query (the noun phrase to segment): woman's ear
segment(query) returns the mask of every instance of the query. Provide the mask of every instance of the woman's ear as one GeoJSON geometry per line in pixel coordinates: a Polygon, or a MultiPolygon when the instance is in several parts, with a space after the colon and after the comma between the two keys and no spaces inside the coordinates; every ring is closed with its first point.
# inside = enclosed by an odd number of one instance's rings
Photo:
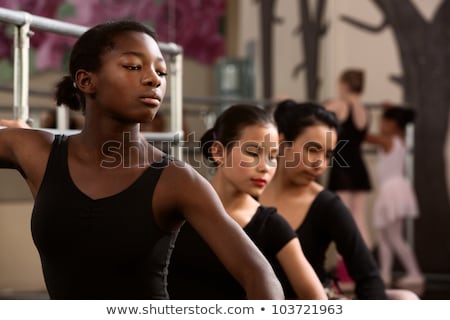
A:
{"type": "Polygon", "coordinates": [[[80,69],[76,72],[75,77],[75,81],[74,79],[77,88],[82,92],[87,94],[91,94],[95,93],[96,89],[94,74],[90,72],[83,69],[80,69]]]}
{"type": "Polygon", "coordinates": [[[286,147],[288,147],[292,145],[292,142],[288,141],[286,141],[286,138],[284,134],[282,133],[280,133],[279,136],[279,152],[278,156],[280,157],[284,156],[286,151],[286,147]]]}
{"type": "Polygon", "coordinates": [[[217,141],[214,141],[211,147],[211,154],[214,161],[218,166],[220,166],[224,164],[225,156],[225,149],[221,142],[217,141]]]}

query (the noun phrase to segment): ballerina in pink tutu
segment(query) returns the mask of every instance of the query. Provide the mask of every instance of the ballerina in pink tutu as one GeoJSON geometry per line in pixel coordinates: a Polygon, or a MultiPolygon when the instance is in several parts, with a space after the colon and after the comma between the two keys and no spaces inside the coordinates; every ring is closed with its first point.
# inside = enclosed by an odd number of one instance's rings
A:
{"type": "Polygon", "coordinates": [[[416,218],[419,212],[415,193],[410,182],[405,176],[405,162],[407,154],[407,148],[405,142],[406,125],[414,120],[414,114],[413,110],[401,107],[387,106],[382,115],[380,135],[367,135],[366,140],[379,146],[380,150],[376,171],[378,190],[374,205],[373,220],[377,233],[380,269],[381,275],[387,285],[391,283],[393,259],[396,254],[405,269],[406,275],[397,281],[396,287],[424,286],[424,278],[419,268],[414,252],[403,237],[403,226],[406,218],[416,218]]]}

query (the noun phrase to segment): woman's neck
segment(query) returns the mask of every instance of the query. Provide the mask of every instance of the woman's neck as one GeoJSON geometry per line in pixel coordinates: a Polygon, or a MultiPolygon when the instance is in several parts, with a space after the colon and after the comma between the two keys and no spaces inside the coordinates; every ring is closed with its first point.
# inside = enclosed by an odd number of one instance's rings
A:
{"type": "Polygon", "coordinates": [[[278,211],[288,222],[296,231],[300,227],[307,214],[309,209],[319,193],[323,190],[322,186],[315,182],[310,182],[303,185],[295,184],[283,177],[282,170],[277,170],[277,173],[282,173],[275,176],[269,184],[261,197],[261,203],[264,205],[276,207],[278,211]]]}
{"type": "Polygon", "coordinates": [[[292,182],[289,178],[287,173],[283,170],[277,170],[272,180],[267,187],[266,190],[270,193],[277,196],[281,195],[283,196],[290,197],[293,193],[297,196],[307,193],[311,190],[312,183],[302,184],[296,184],[292,182]]]}
{"type": "Polygon", "coordinates": [[[405,130],[399,129],[397,130],[396,130],[394,134],[393,135],[393,136],[397,136],[401,138],[403,140],[405,139],[406,135],[406,134],[405,130]]]}
{"type": "Polygon", "coordinates": [[[217,193],[225,209],[230,216],[243,227],[245,226],[254,214],[259,204],[252,196],[235,188],[221,173],[220,167],[211,181],[213,187],[217,193]]]}
{"type": "Polygon", "coordinates": [[[95,124],[87,119],[81,133],[73,137],[73,144],[76,148],[78,154],[85,154],[85,157],[94,158],[101,162],[110,161],[116,163],[124,164],[128,167],[146,166],[155,159],[149,159],[149,146],[145,139],[140,135],[139,124],[132,124],[127,126],[122,125],[109,119],[100,123],[95,124]]]}
{"type": "Polygon", "coordinates": [[[359,105],[361,102],[361,98],[359,94],[350,93],[346,95],[345,100],[352,105],[359,105]]]}
{"type": "Polygon", "coordinates": [[[125,148],[131,145],[133,146],[136,142],[141,140],[139,124],[124,124],[112,119],[91,120],[91,119],[87,117],[83,128],[81,132],[81,135],[86,138],[85,141],[87,145],[102,145],[108,141],[119,141],[125,148]]]}

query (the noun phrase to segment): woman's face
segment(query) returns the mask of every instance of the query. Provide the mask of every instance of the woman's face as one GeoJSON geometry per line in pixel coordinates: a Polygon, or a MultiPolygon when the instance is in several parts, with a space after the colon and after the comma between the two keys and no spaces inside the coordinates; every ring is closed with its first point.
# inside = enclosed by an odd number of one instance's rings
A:
{"type": "Polygon", "coordinates": [[[395,121],[390,119],[382,118],[380,128],[381,134],[389,136],[394,134],[398,132],[398,128],[396,123],[395,121]]]}
{"type": "Polygon", "coordinates": [[[102,65],[100,71],[94,74],[95,88],[93,100],[96,106],[111,116],[120,121],[135,123],[152,121],[160,107],[166,90],[166,76],[167,68],[163,56],[156,41],[147,34],[139,32],[126,32],[114,38],[114,48],[102,55],[102,65]]]}
{"type": "Polygon", "coordinates": [[[327,167],[337,142],[337,135],[336,130],[324,125],[319,124],[308,127],[291,143],[281,141],[280,151],[280,155],[278,164],[279,170],[283,170],[285,174],[281,175],[292,184],[299,185],[306,185],[314,181],[323,174],[327,167]]]}
{"type": "Polygon", "coordinates": [[[222,165],[217,169],[222,171],[223,177],[237,190],[255,196],[259,196],[272,178],[276,169],[279,140],[277,129],[270,123],[265,125],[254,125],[245,127],[241,132],[239,140],[233,146],[226,150],[222,165]]]}

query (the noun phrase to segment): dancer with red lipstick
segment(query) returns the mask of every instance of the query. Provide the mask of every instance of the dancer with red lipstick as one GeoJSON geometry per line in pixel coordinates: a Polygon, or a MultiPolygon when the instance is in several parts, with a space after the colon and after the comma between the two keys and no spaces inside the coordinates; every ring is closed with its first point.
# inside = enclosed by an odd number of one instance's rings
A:
{"type": "MultiPolygon", "coordinates": [[[[275,172],[278,149],[278,134],[271,115],[257,106],[237,105],[230,107],[219,116],[213,128],[207,131],[201,139],[203,155],[217,170],[210,182],[218,194],[227,212],[244,230],[270,262],[279,278],[287,279],[290,288],[293,292],[290,298],[311,299],[326,299],[325,292],[320,282],[304,256],[299,242],[294,232],[287,222],[272,208],[262,206],[255,200],[261,193],[275,172]]],[[[237,282],[225,269],[207,245],[189,224],[185,224],[180,230],[169,267],[168,290],[172,299],[246,299],[245,293],[237,282]]]]}

